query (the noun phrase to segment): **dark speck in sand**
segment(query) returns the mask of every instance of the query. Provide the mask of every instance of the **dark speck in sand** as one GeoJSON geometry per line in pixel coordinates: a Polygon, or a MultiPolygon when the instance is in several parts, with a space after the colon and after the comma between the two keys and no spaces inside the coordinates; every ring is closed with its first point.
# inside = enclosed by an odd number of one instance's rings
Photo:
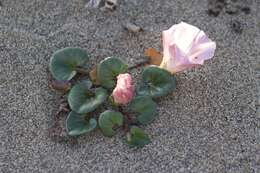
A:
{"type": "Polygon", "coordinates": [[[239,20],[234,20],[233,22],[232,20],[231,26],[232,30],[236,33],[241,34],[243,30],[243,26],[242,26],[241,22],[237,21],[239,20]]]}
{"type": "Polygon", "coordinates": [[[208,0],[208,14],[211,16],[217,17],[223,9],[225,5],[225,0],[208,0]]]}
{"type": "Polygon", "coordinates": [[[241,10],[242,11],[246,14],[250,14],[251,11],[249,7],[245,7],[241,8],[241,10]]]}

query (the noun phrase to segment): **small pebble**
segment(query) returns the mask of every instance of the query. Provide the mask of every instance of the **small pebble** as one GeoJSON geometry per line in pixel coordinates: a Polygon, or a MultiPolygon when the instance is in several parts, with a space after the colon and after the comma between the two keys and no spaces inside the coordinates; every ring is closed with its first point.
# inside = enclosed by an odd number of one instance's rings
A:
{"type": "Polygon", "coordinates": [[[125,24],[124,27],[129,31],[135,33],[142,31],[142,28],[141,27],[129,22],[125,24]]]}
{"type": "Polygon", "coordinates": [[[107,9],[111,10],[115,10],[117,6],[117,0],[106,0],[105,2],[105,6],[103,6],[107,9]]]}
{"type": "Polygon", "coordinates": [[[85,7],[88,8],[98,8],[101,2],[101,0],[90,0],[86,5],[85,7]]]}

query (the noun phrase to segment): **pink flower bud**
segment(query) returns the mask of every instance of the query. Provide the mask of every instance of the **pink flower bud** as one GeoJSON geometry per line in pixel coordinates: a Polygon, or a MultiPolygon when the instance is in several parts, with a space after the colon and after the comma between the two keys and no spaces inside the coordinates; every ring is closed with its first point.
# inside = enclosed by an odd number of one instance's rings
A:
{"type": "Polygon", "coordinates": [[[162,36],[163,34],[163,58],[162,62],[160,66],[161,67],[173,73],[179,72],[187,69],[193,67],[198,66],[203,64],[205,60],[212,58],[214,54],[216,47],[216,43],[210,40],[203,31],[192,25],[182,22],[172,26],[170,29],[163,31],[162,36]]]}
{"type": "Polygon", "coordinates": [[[113,91],[112,95],[115,103],[120,104],[121,104],[125,105],[131,101],[134,95],[134,87],[132,83],[132,78],[130,74],[126,73],[124,74],[119,74],[117,77],[117,84],[114,90],[113,91]]]}

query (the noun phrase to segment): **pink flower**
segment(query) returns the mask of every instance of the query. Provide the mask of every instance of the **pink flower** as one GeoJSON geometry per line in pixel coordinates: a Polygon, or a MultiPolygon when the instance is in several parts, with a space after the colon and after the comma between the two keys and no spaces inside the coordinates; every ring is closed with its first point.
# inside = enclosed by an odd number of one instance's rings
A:
{"type": "Polygon", "coordinates": [[[192,25],[182,22],[172,26],[170,29],[163,31],[162,36],[163,34],[163,58],[162,62],[160,66],[161,67],[173,73],[179,72],[187,69],[193,67],[198,66],[203,64],[205,60],[212,58],[214,54],[216,47],[216,43],[210,40],[203,31],[192,25]]]}
{"type": "Polygon", "coordinates": [[[131,101],[134,95],[134,87],[132,83],[132,78],[130,74],[126,73],[124,74],[119,74],[117,77],[117,84],[114,90],[113,91],[112,95],[115,103],[120,104],[121,104],[125,105],[131,101]]]}

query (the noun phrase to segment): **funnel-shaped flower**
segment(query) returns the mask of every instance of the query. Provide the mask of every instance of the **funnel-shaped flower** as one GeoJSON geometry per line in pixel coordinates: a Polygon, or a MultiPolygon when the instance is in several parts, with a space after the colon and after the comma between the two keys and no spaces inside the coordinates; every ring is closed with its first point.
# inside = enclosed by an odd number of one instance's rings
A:
{"type": "Polygon", "coordinates": [[[117,84],[114,90],[113,91],[112,96],[114,100],[114,102],[118,104],[122,104],[125,105],[131,101],[134,95],[134,87],[132,83],[132,78],[130,74],[126,73],[124,74],[119,74],[117,77],[117,84]]]}
{"type": "Polygon", "coordinates": [[[172,26],[170,29],[163,31],[162,35],[163,37],[163,58],[162,62],[160,66],[161,67],[173,73],[179,72],[187,69],[193,67],[198,66],[203,64],[205,60],[212,58],[214,54],[216,47],[216,43],[210,40],[203,31],[192,25],[182,22],[172,26]]]}

